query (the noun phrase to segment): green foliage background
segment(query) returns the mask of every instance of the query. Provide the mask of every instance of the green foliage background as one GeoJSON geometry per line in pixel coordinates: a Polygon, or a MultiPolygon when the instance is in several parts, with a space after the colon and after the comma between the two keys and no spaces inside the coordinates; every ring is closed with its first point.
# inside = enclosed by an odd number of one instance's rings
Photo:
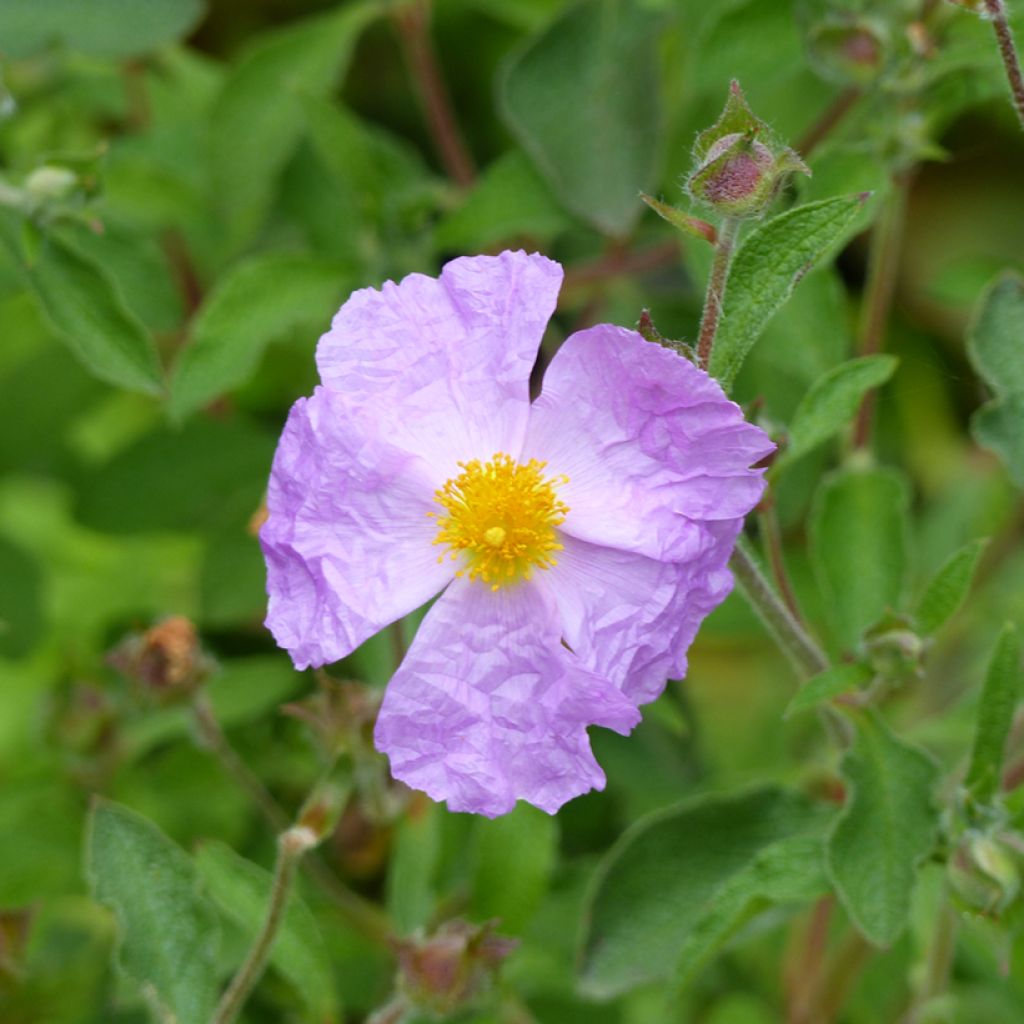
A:
{"type": "MultiPolygon", "coordinates": [[[[290,403],[315,385],[314,343],[351,289],[438,267],[451,256],[525,245],[564,262],[568,279],[540,361],[573,329],[600,320],[633,326],[645,306],[665,337],[694,338],[711,250],[659,219],[637,199],[641,189],[680,206],[693,136],[717,117],[732,77],[772,128],[795,145],[849,85],[807,40],[825,5],[766,0],[436,0],[429,31],[475,173],[461,183],[425,118],[407,5],[376,0],[91,0],[5,0],[0,11],[0,1013],[3,1024],[129,1024],[154,1018],[200,1024],[257,929],[275,833],[197,733],[186,707],[159,706],[106,662],[117,643],[170,614],[192,618],[218,667],[208,695],[232,744],[281,805],[294,812],[322,767],[307,726],[279,709],[315,691],[263,630],[263,566],[253,531],[277,435],[290,403]],[[31,913],[24,942],[17,911],[31,913]]],[[[969,752],[968,796],[1012,831],[1021,790],[994,801],[1007,731],[1006,766],[1024,757],[1024,726],[1013,721],[1021,656],[1002,623],[1023,619],[1024,341],[1024,146],[988,25],[950,4],[931,11],[934,52],[916,58],[906,29],[919,5],[847,3],[885,21],[891,75],[865,91],[771,211],[869,191],[783,306],[805,241],[768,224],[738,264],[727,370],[736,397],[791,447],[772,470],[775,505],[799,604],[841,667],[800,693],[794,672],[737,593],[709,619],[695,643],[686,682],[673,683],[629,739],[592,730],[609,785],[548,818],[528,806],[492,823],[415,800],[381,803],[382,765],[364,749],[344,760],[351,792],[339,825],[319,852],[326,869],[406,936],[461,915],[521,939],[493,990],[452,1020],[608,1024],[897,1021],[915,999],[940,917],[969,752]],[[853,362],[868,237],[893,188],[891,170],[915,165],[886,346],[891,355],[853,362]],[[843,757],[808,707],[862,687],[879,673],[891,686],[847,724],[856,737],[843,757]],[[850,457],[848,421],[867,388],[878,387],[875,458],[850,457]],[[799,1016],[817,984],[832,1016],[799,1016]],[[927,640],[922,672],[900,642],[927,640]]],[[[362,1020],[391,995],[395,958],[370,912],[351,912],[304,876],[265,978],[242,1016],[247,1022],[362,1020]]],[[[950,988],[915,1020],[1024,1020],[1024,969],[1013,892],[1005,907],[962,898],[950,988]]],[[[330,673],[380,689],[395,666],[391,637],[379,636],[330,673]]]]}

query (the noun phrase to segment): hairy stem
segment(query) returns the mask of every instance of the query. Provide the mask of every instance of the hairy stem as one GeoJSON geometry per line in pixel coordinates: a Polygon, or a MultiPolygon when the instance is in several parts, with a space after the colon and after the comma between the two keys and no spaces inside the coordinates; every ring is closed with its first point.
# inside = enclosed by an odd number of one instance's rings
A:
{"type": "Polygon", "coordinates": [[[475,166],[459,127],[430,34],[430,0],[410,0],[407,4],[398,9],[394,16],[406,61],[423,105],[429,131],[445,171],[458,186],[465,188],[472,184],[476,175],[475,166]]]}
{"type": "Polygon", "coordinates": [[[742,592],[773,637],[801,675],[807,679],[829,668],[828,658],[774,590],[751,552],[748,542],[741,535],[730,564],[742,592]]]}
{"type": "MultiPolygon", "coordinates": [[[[907,195],[909,188],[909,174],[902,174],[894,180],[893,189],[872,232],[868,258],[868,275],[862,304],[858,343],[858,355],[873,355],[882,350],[896,284],[902,240],[907,195]]],[[[866,393],[859,408],[854,430],[854,445],[859,448],[870,447],[874,418],[875,394],[873,390],[866,393]]]]}
{"type": "Polygon", "coordinates": [[[996,35],[1000,55],[1005,67],[1014,106],[1023,128],[1024,126],[1024,79],[1011,28],[1008,21],[1004,0],[985,0],[985,5],[996,35]]]}
{"type": "Polygon", "coordinates": [[[725,217],[722,222],[719,229],[706,292],[697,348],[698,364],[705,369],[709,367],[715,336],[720,322],[729,268],[731,263],[740,222],[736,218],[725,217]]]}
{"type": "Polygon", "coordinates": [[[297,867],[304,853],[316,845],[317,838],[311,830],[301,826],[293,826],[279,835],[277,860],[275,865],[270,899],[263,925],[245,960],[225,992],[211,1020],[211,1024],[231,1024],[262,975],[286,908],[297,867]]]}
{"type": "Polygon", "coordinates": [[[760,505],[758,518],[764,540],[765,548],[772,574],[779,592],[787,607],[795,619],[802,624],[803,620],[799,605],[786,568],[780,529],[773,496],[768,492],[760,505]]]}

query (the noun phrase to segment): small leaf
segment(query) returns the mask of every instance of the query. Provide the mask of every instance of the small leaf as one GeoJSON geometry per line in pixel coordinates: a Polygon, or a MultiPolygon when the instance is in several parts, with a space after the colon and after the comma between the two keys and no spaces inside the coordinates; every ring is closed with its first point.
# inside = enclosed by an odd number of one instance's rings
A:
{"type": "Polygon", "coordinates": [[[640,193],[640,199],[663,219],[689,236],[714,244],[718,233],[712,224],[690,215],[680,209],[644,193],[640,193]]]}
{"type": "Polygon", "coordinates": [[[500,111],[504,122],[569,209],[608,235],[626,235],[640,213],[636,192],[649,186],[657,172],[661,132],[658,39],[662,18],[633,2],[609,3],[599,0],[585,0],[568,8],[510,62],[499,88],[500,111]]]}
{"type": "Polygon", "coordinates": [[[851,466],[828,475],[817,490],[811,513],[811,555],[823,600],[838,649],[853,650],[865,630],[876,623],[888,609],[896,605],[902,592],[907,560],[908,487],[902,475],[891,469],[851,466]]]}
{"type": "Polygon", "coordinates": [[[784,212],[755,229],[741,244],[734,258],[726,285],[722,318],[711,359],[710,373],[728,390],[745,359],[770,319],[786,301],[801,278],[840,239],[862,205],[864,197],[855,195],[809,203],[784,212]]]}
{"type": "Polygon", "coordinates": [[[765,910],[777,905],[807,903],[830,891],[830,884],[825,870],[823,841],[817,834],[784,839],[761,850],[747,867],[729,879],[703,908],[682,946],[673,985],[676,993],[680,994],[741,926],[765,910]]]}
{"type": "Polygon", "coordinates": [[[481,819],[477,822],[477,847],[473,873],[471,905],[478,919],[500,918],[502,933],[520,934],[543,900],[557,860],[558,832],[557,819],[521,802],[510,814],[493,820],[481,819]]]}
{"type": "Polygon", "coordinates": [[[887,355],[864,356],[847,362],[829,371],[815,381],[796,409],[789,430],[789,444],[777,461],[778,467],[802,456],[840,431],[845,424],[856,412],[864,395],[871,389],[879,386],[889,379],[895,370],[898,362],[895,357],[887,355]]]}
{"type": "Polygon", "coordinates": [[[981,802],[988,802],[999,789],[1004,750],[1022,688],[1022,672],[1020,639],[1016,627],[1008,623],[1001,633],[987,673],[978,706],[976,731],[966,783],[969,790],[981,802]]]}
{"type": "Polygon", "coordinates": [[[935,842],[939,815],[932,798],[939,771],[930,756],[895,737],[874,710],[853,715],[857,728],[855,741],[842,760],[841,771],[848,784],[847,802],[828,837],[828,870],[842,903],[865,937],[875,945],[888,946],[897,939],[907,923],[918,864],[931,852],[935,842]]]}
{"type": "Polygon", "coordinates": [[[426,926],[435,909],[437,899],[436,876],[441,850],[441,812],[436,804],[424,799],[415,799],[406,813],[396,827],[387,879],[387,907],[398,935],[408,935],[426,926]]]}
{"type": "Polygon", "coordinates": [[[916,618],[920,633],[926,636],[936,633],[941,626],[952,617],[965,601],[979,560],[989,540],[984,538],[970,542],[950,557],[931,579],[918,606],[916,618]]]}
{"type": "Polygon", "coordinates": [[[170,411],[179,420],[229,390],[245,383],[256,368],[266,346],[289,330],[302,325],[320,325],[319,333],[326,330],[348,287],[343,268],[334,263],[300,255],[266,254],[253,258],[224,275],[197,314],[190,343],[182,350],[171,380],[170,411]]]}
{"type": "Polygon", "coordinates": [[[1024,279],[1013,273],[1005,273],[996,279],[983,294],[968,333],[968,353],[978,373],[999,395],[1024,394],[1024,279]]]}
{"type": "Polygon", "coordinates": [[[731,881],[748,869],[764,849],[792,836],[815,832],[821,823],[821,812],[798,795],[770,787],[736,795],[705,796],[644,817],[628,830],[603,859],[594,878],[585,911],[581,957],[582,988],[590,995],[603,999],[671,974],[694,927],[713,913],[718,896],[731,881]]]}
{"type": "Polygon", "coordinates": [[[872,680],[873,672],[869,667],[861,663],[844,663],[832,667],[804,683],[786,707],[783,717],[788,719],[795,714],[815,707],[835,697],[860,687],[872,680]]]}
{"type": "Polygon", "coordinates": [[[172,1020],[179,1024],[205,1024],[211,1017],[218,995],[217,952],[221,935],[216,913],[200,893],[200,877],[190,857],[148,820],[125,807],[105,800],[96,800],[91,813],[87,835],[86,870],[96,900],[114,910],[119,925],[118,965],[136,983],[162,1020],[172,1020]]]}
{"type": "MultiPolygon", "coordinates": [[[[293,891],[270,953],[269,964],[287,978],[317,1021],[326,1023],[337,1019],[337,1006],[330,961],[315,918],[304,902],[293,891]]],[[[217,841],[210,841],[201,845],[196,856],[197,865],[214,901],[226,916],[240,926],[247,943],[254,941],[264,920],[272,886],[272,876],[269,872],[235,853],[229,846],[217,841]]]]}

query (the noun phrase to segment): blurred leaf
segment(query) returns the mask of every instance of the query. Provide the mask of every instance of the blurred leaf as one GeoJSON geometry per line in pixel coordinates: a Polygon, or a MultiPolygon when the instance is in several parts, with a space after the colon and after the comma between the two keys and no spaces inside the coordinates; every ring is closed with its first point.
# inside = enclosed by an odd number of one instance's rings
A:
{"type": "Polygon", "coordinates": [[[151,51],[186,36],[205,13],[205,0],[59,0],[5,0],[0,6],[0,35],[5,53],[13,57],[27,56],[49,45],[61,43],[91,55],[103,57],[128,57],[151,51]]]}
{"type": "Polygon", "coordinates": [[[811,554],[826,612],[830,620],[836,645],[844,651],[855,647],[864,631],[877,622],[888,609],[898,604],[902,592],[907,562],[908,496],[905,477],[891,469],[850,465],[827,476],[820,485],[813,503],[810,527],[811,554]]]}
{"type": "Polygon", "coordinates": [[[638,820],[603,858],[592,885],[584,918],[581,958],[581,985],[590,996],[606,998],[670,974],[693,929],[712,910],[720,893],[754,862],[763,850],[786,838],[811,831],[820,820],[820,813],[801,797],[779,789],[762,789],[737,795],[705,796],[638,820]]]}
{"type": "Polygon", "coordinates": [[[1005,273],[991,284],[982,297],[968,333],[968,352],[979,375],[1000,395],[1024,394],[1024,279],[1015,274],[1005,273]]]}
{"type": "Polygon", "coordinates": [[[932,798],[938,775],[937,766],[930,757],[894,736],[876,712],[869,710],[852,717],[858,730],[853,744],[844,756],[840,769],[849,787],[845,805],[828,838],[828,866],[831,877],[844,906],[866,938],[874,944],[887,947],[897,939],[907,923],[918,864],[929,854],[936,840],[938,813],[932,798]]]}
{"type": "Polygon", "coordinates": [[[710,372],[728,391],[747,355],[772,317],[786,301],[803,275],[827,253],[862,206],[863,197],[855,195],[809,203],[789,210],[759,226],[744,239],[734,257],[727,281],[722,317],[711,358],[710,372]]]}
{"type": "Polygon", "coordinates": [[[338,264],[302,255],[267,254],[254,257],[225,274],[200,309],[193,324],[190,343],[182,350],[172,375],[170,393],[170,413],[179,420],[225,392],[244,383],[255,369],[265,346],[293,327],[319,323],[325,331],[346,290],[345,273],[338,264]]]}
{"type": "Polygon", "coordinates": [[[815,707],[835,697],[855,689],[870,681],[874,673],[869,667],[861,663],[843,663],[832,667],[804,683],[786,707],[783,717],[788,718],[795,714],[815,707]]]}
{"type": "Polygon", "coordinates": [[[759,851],[747,866],[728,879],[717,891],[714,898],[704,906],[683,944],[673,982],[677,993],[686,988],[740,927],[758,914],[776,905],[805,903],[814,900],[831,890],[824,863],[824,847],[820,835],[788,837],[759,851]]]}
{"type": "Polygon", "coordinates": [[[230,248],[238,248],[250,239],[262,221],[271,201],[274,184],[301,135],[303,120],[298,98],[300,93],[326,94],[344,73],[359,33],[383,11],[378,0],[356,0],[324,15],[310,18],[267,34],[250,47],[233,70],[215,104],[211,119],[212,167],[214,187],[227,219],[230,248]]]}
{"type": "Polygon", "coordinates": [[[546,184],[520,150],[511,150],[485,169],[461,206],[442,221],[435,232],[435,244],[444,249],[463,252],[481,251],[498,243],[530,236],[545,240],[552,238],[573,224],[572,220],[555,200],[546,184]]]}
{"type": "Polygon", "coordinates": [[[477,846],[473,872],[471,904],[476,919],[500,918],[502,933],[521,934],[545,896],[556,863],[559,831],[557,819],[523,803],[519,803],[511,813],[493,820],[480,818],[477,822],[477,846]]]}
{"type": "MultiPolygon", "coordinates": [[[[326,1023],[337,1019],[337,1007],[330,962],[315,918],[301,898],[293,890],[270,954],[269,963],[290,982],[317,1021],[326,1023]]],[[[196,855],[196,863],[213,900],[225,915],[242,929],[247,944],[254,941],[263,923],[270,897],[272,877],[269,872],[240,856],[224,843],[210,840],[201,844],[196,855]]]]}
{"type": "Polygon", "coordinates": [[[979,445],[995,453],[1004,464],[1010,478],[1018,488],[1024,489],[1024,393],[1001,397],[983,407],[971,417],[971,433],[979,445]]]}
{"type": "Polygon", "coordinates": [[[1021,648],[1018,632],[1015,626],[1008,624],[1001,633],[989,666],[977,710],[977,723],[970,764],[965,782],[966,786],[979,801],[988,802],[999,789],[1004,751],[1022,689],[1024,674],[1021,662],[1021,648]]]}
{"type": "Polygon", "coordinates": [[[114,910],[121,935],[116,958],[121,969],[134,981],[162,1019],[172,1018],[182,1024],[202,1024],[212,1016],[218,994],[217,953],[221,934],[215,912],[200,894],[200,878],[190,858],[149,821],[124,806],[98,799],[91,812],[87,845],[87,872],[95,899],[114,910]]]}
{"type": "Polygon", "coordinates": [[[408,811],[397,824],[387,877],[387,907],[398,935],[408,935],[427,925],[434,911],[437,900],[436,874],[440,853],[440,831],[442,810],[430,800],[414,799],[408,811]]]}
{"type": "Polygon", "coordinates": [[[31,556],[0,536],[0,658],[21,657],[31,651],[38,641],[43,629],[44,617],[42,602],[42,575],[38,565],[31,556]]]}
{"type": "Polygon", "coordinates": [[[917,625],[923,635],[933,635],[961,607],[968,594],[978,562],[988,543],[987,537],[970,542],[952,555],[930,580],[918,606],[916,614],[917,625]]]}
{"type": "Polygon", "coordinates": [[[630,0],[588,0],[571,6],[511,61],[499,86],[500,111],[508,127],[569,208],[608,235],[626,235],[642,211],[636,194],[651,185],[658,163],[660,149],[659,64],[657,41],[663,19],[630,0]]]}
{"type": "Polygon", "coordinates": [[[83,255],[53,233],[45,237],[33,261],[25,264],[19,247],[12,237],[13,226],[8,218],[0,218],[0,228],[13,254],[21,262],[25,281],[37,299],[52,327],[81,362],[97,377],[111,384],[152,394],[159,394],[162,389],[162,373],[154,344],[144,326],[126,306],[116,282],[102,266],[83,255]]]}
{"type": "Polygon", "coordinates": [[[895,357],[887,355],[874,355],[851,360],[829,371],[814,383],[796,410],[789,428],[789,443],[775,465],[780,466],[805,454],[837,433],[856,412],[866,391],[882,385],[895,371],[898,361],[895,357]]]}
{"type": "Polygon", "coordinates": [[[181,430],[162,429],[144,436],[89,476],[78,496],[77,517],[90,528],[113,533],[128,533],[161,530],[212,530],[245,523],[257,510],[269,471],[275,440],[263,431],[237,421],[192,420],[181,430]]]}

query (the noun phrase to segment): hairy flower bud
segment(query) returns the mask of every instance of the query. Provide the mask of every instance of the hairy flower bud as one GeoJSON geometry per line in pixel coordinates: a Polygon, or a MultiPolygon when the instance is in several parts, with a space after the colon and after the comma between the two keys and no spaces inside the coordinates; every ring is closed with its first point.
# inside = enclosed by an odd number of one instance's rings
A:
{"type": "Polygon", "coordinates": [[[742,218],[760,216],[777,192],[786,175],[793,171],[810,172],[798,155],[775,136],[764,122],[757,118],[747,105],[738,82],[732,81],[727,103],[718,121],[711,127],[698,135],[694,149],[695,168],[687,182],[687,188],[693,199],[706,203],[723,215],[742,218]]]}
{"type": "Polygon", "coordinates": [[[948,860],[947,871],[951,886],[960,901],[971,911],[997,917],[1002,915],[1017,899],[1021,890],[1021,870],[1024,865],[1024,842],[1020,836],[1007,830],[987,831],[970,830],[963,835],[948,860]]]}

